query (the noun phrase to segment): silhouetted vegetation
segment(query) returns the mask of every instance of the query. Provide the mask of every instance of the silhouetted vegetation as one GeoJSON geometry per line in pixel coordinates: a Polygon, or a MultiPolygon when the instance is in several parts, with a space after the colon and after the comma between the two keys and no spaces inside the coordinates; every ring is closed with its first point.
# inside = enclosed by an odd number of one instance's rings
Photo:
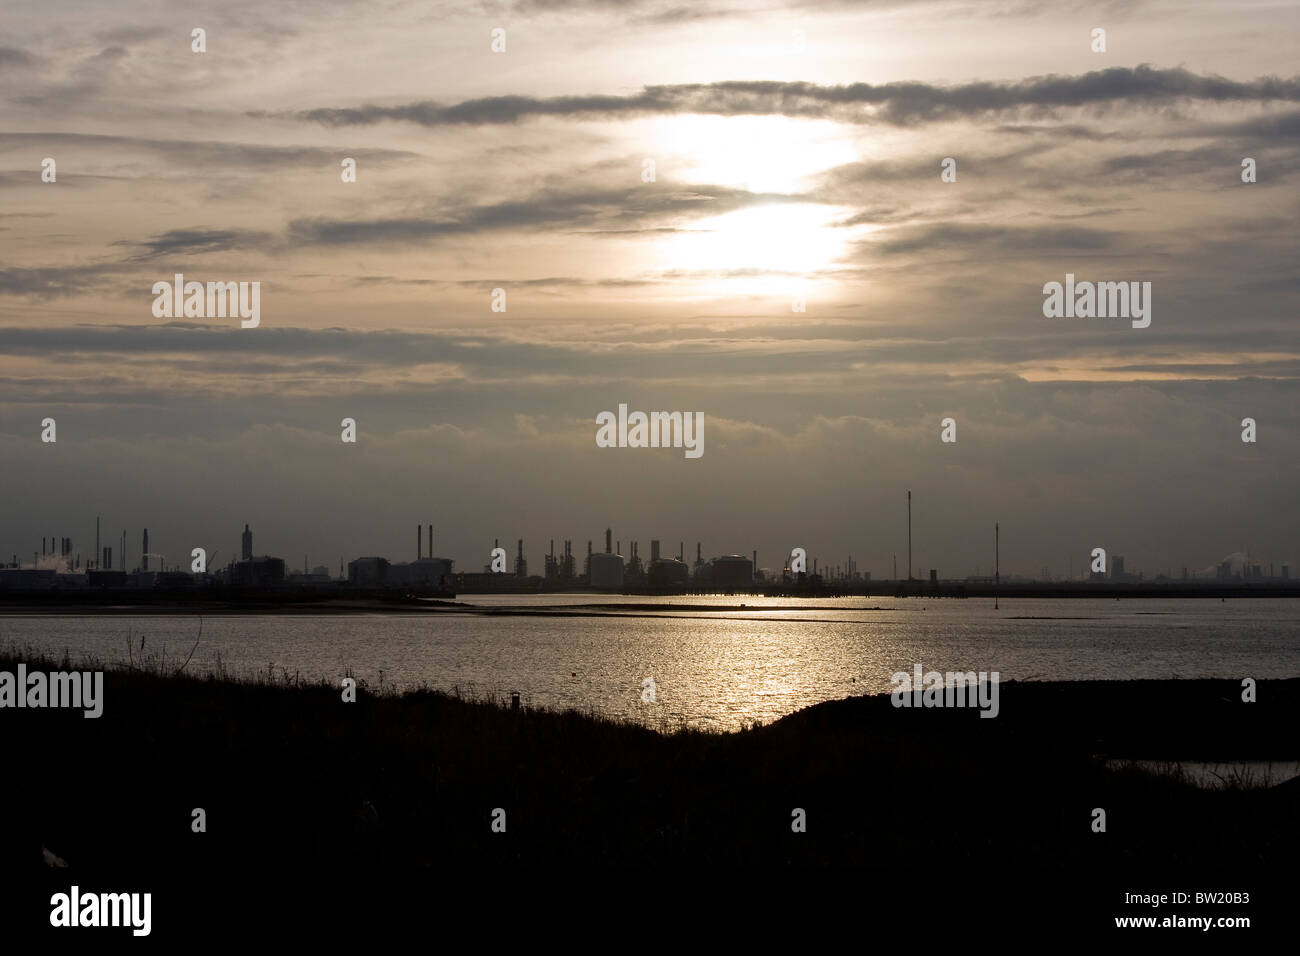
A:
{"type": "Polygon", "coordinates": [[[1268,789],[1200,790],[1175,776],[1105,768],[1105,758],[1295,761],[1300,755],[1294,731],[1300,680],[1260,682],[1258,703],[1242,703],[1238,682],[1222,680],[1002,684],[999,717],[981,720],[976,710],[895,709],[887,696],[852,698],[811,707],[765,727],[725,735],[684,730],[667,733],[587,715],[522,708],[425,690],[398,695],[362,685],[356,703],[343,703],[339,687],[304,682],[271,666],[254,677],[177,673],[182,661],[148,657],[126,668],[44,659],[12,649],[0,655],[0,669],[106,669],[103,717],[85,720],[80,711],[5,710],[0,718],[6,764],[23,772],[9,778],[6,871],[45,871],[42,846],[68,862],[70,873],[126,868],[147,874],[232,873],[269,865],[323,874],[484,867],[604,867],[679,864],[690,867],[931,866],[981,879],[994,867],[1032,881],[1045,874],[1108,874],[1126,888],[1145,867],[1177,865],[1184,874],[1232,875],[1230,888],[1294,857],[1300,837],[1296,781],[1268,789]],[[191,832],[191,810],[206,810],[207,833],[191,832]],[[1106,809],[1107,833],[1092,833],[1091,812],[1106,809]],[[791,812],[806,810],[807,833],[791,832],[791,812]],[[507,833],[491,832],[491,813],[506,810],[507,833]]]}

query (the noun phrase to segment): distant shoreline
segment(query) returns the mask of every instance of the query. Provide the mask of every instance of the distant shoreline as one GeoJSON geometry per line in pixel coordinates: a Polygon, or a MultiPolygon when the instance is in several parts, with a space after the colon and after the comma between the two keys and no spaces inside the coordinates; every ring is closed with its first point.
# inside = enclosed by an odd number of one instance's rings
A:
{"type": "MultiPolygon", "coordinates": [[[[826,600],[890,598],[1130,600],[1300,598],[1300,587],[1219,588],[1087,587],[1056,589],[1002,588],[952,594],[941,587],[933,590],[917,586],[905,591],[778,593],[767,592],[712,594],[736,599],[734,603],[722,605],[693,602],[689,599],[705,595],[650,595],[622,592],[498,591],[463,594],[456,600],[394,596],[390,598],[342,598],[294,594],[281,597],[268,593],[228,600],[196,590],[165,593],[131,592],[106,595],[90,591],[55,594],[50,592],[0,593],[0,616],[140,615],[186,613],[217,615],[313,615],[457,613],[499,615],[578,616],[625,616],[629,614],[734,613],[743,611],[764,614],[817,609],[802,604],[754,605],[742,600],[748,597],[826,600]],[[473,603],[473,598],[506,595],[572,597],[574,603],[550,605],[511,604],[487,605],[473,603]],[[639,596],[682,597],[682,603],[637,603],[612,601],[608,598],[639,596]]],[[[896,610],[875,603],[834,610],[881,611],[896,610]]]]}

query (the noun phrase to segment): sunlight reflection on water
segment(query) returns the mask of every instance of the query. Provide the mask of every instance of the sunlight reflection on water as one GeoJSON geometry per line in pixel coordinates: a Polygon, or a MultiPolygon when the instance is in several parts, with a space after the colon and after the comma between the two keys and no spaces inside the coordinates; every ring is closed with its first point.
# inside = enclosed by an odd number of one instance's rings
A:
{"type": "MultiPolygon", "coordinates": [[[[997,612],[990,601],[869,598],[816,600],[715,597],[637,598],[608,599],[611,605],[696,605],[693,611],[632,611],[621,617],[437,615],[207,616],[189,673],[206,672],[220,659],[238,674],[274,666],[335,682],[349,669],[359,678],[410,689],[420,685],[503,700],[517,690],[525,705],[577,709],[669,728],[681,724],[728,731],[756,721],[767,722],[821,701],[890,690],[890,674],[921,664],[927,669],[999,671],[1002,680],[1042,680],[1300,676],[1300,600],[1003,600],[997,612]],[[657,703],[643,704],[641,690],[646,676],[655,680],[657,703]],[[738,607],[745,610],[707,611],[698,606],[738,607]],[[764,606],[801,609],[763,612],[764,606]]],[[[14,616],[0,618],[0,643],[29,643],[53,653],[91,654],[105,661],[126,660],[126,634],[155,652],[166,646],[169,659],[188,654],[199,628],[194,617],[14,616]]],[[[474,605],[552,607],[606,603],[589,595],[496,595],[463,597],[474,605]]]]}

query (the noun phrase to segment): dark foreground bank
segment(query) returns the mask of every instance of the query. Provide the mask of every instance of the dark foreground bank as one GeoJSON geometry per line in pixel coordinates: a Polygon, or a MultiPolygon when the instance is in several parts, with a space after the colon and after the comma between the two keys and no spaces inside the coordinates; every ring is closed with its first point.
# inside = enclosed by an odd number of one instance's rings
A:
{"type": "MultiPolygon", "coordinates": [[[[26,889],[6,896],[19,923],[48,923],[49,893],[75,882],[102,890],[153,889],[160,926],[231,905],[254,905],[263,884],[281,893],[344,885],[450,881],[491,894],[575,878],[603,888],[668,873],[668,894],[732,891],[736,879],[762,887],[829,884],[868,899],[879,888],[930,906],[979,897],[1008,920],[1068,919],[1093,930],[1124,915],[1150,916],[1154,907],[1126,904],[1125,893],[1251,892],[1251,904],[1186,906],[1184,912],[1264,917],[1293,883],[1300,840],[1300,783],[1205,792],[1172,777],[1105,768],[1105,759],[1296,761],[1300,680],[1260,682],[1255,703],[1243,703],[1238,681],[1003,683],[998,717],[984,720],[973,710],[897,709],[887,696],[827,702],[754,730],[723,735],[685,731],[669,735],[580,714],[522,710],[430,692],[391,696],[361,691],[347,704],[339,688],[280,680],[242,681],[110,669],[105,676],[102,717],[87,720],[79,710],[0,709],[5,827],[0,872],[26,889]],[[196,809],[202,809],[207,832],[194,832],[196,809]],[[1105,810],[1105,832],[1095,831],[1098,809],[1105,810]]],[[[67,670],[69,663],[26,658],[26,669],[67,670]]],[[[0,671],[16,671],[18,657],[0,656],[0,671]]]]}

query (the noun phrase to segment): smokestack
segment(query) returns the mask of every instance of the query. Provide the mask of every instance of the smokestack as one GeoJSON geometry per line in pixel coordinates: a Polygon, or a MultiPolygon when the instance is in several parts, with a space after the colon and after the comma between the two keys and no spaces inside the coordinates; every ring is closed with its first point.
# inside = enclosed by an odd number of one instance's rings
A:
{"type": "Polygon", "coordinates": [[[43,536],[42,541],[42,547],[41,554],[43,558],[46,553],[46,540],[43,536]]]}
{"type": "Polygon", "coordinates": [[[753,579],[757,578],[758,563],[757,560],[757,552],[756,549],[752,552],[752,562],[751,575],[753,579]]]}
{"type": "Polygon", "coordinates": [[[417,525],[417,560],[423,557],[423,526],[418,524],[417,525]]]}
{"type": "Polygon", "coordinates": [[[96,546],[95,555],[101,555],[100,534],[100,517],[97,515],[96,522],[96,546]]]}
{"type": "Polygon", "coordinates": [[[651,544],[651,561],[658,561],[660,557],[660,542],[656,539],[652,539],[651,544]]]}
{"type": "Polygon", "coordinates": [[[912,496],[910,490],[907,492],[908,510],[908,573],[907,577],[909,581],[913,579],[912,556],[912,542],[911,519],[911,500],[912,496]]]}
{"type": "Polygon", "coordinates": [[[621,554],[622,552],[621,545],[621,541],[620,539],[617,543],[617,553],[621,554]]]}
{"type": "Polygon", "coordinates": [[[1000,584],[1000,524],[995,522],[995,585],[1000,584]]]}
{"type": "Polygon", "coordinates": [[[612,529],[607,528],[605,534],[605,553],[611,553],[612,550],[611,545],[612,529]]]}
{"type": "Polygon", "coordinates": [[[428,553],[429,557],[433,557],[432,545],[433,533],[433,527],[431,523],[428,526],[428,533],[427,537],[428,543],[428,553]]]}
{"type": "Polygon", "coordinates": [[[678,560],[684,563],[684,541],[679,541],[679,549],[678,560]]]}
{"type": "Polygon", "coordinates": [[[550,539],[550,555],[553,559],[554,555],[554,539],[550,539]]]}
{"type": "Polygon", "coordinates": [[[149,538],[147,528],[143,529],[142,548],[142,559],[141,570],[146,572],[149,570],[148,566],[149,538]]]}
{"type": "Polygon", "coordinates": [[[697,541],[697,557],[696,564],[702,563],[702,543],[697,541]]]}

